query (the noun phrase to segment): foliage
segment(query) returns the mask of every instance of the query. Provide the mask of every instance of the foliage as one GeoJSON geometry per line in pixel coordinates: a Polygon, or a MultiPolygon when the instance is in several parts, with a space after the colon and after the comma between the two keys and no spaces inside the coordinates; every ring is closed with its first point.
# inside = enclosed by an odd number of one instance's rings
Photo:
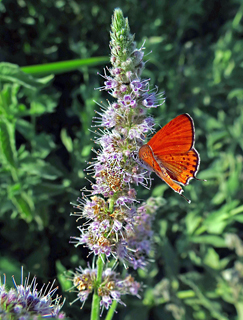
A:
{"type": "MultiPolygon", "coordinates": [[[[154,0],[150,3],[134,0],[126,0],[121,6],[125,16],[129,17],[131,31],[136,33],[136,39],[146,40],[146,51],[150,52],[143,76],[150,78],[161,90],[165,90],[166,103],[153,112],[159,127],[181,113],[188,112],[194,119],[196,130],[196,149],[200,152],[201,162],[198,178],[207,179],[207,183],[193,180],[185,189],[185,195],[193,201],[190,205],[154,176],[153,189],[145,191],[140,189],[140,198],[146,199],[150,195],[163,198],[160,209],[156,215],[154,246],[148,270],[139,270],[140,279],[145,285],[142,301],[130,298],[126,303],[128,308],[118,308],[117,319],[131,319],[135,316],[140,319],[208,319],[243,319],[242,289],[243,273],[242,248],[243,198],[242,187],[243,141],[242,137],[243,119],[243,63],[242,21],[243,9],[241,1],[165,1],[154,0]]],[[[57,75],[54,79],[50,75],[39,79],[23,73],[18,66],[23,66],[108,55],[110,17],[114,8],[120,2],[92,1],[11,1],[0,2],[2,28],[0,34],[3,44],[0,53],[2,60],[15,64],[0,64],[0,115],[1,207],[0,214],[1,238],[0,269],[10,275],[15,274],[16,279],[21,265],[44,280],[57,276],[67,300],[71,302],[75,297],[65,291],[69,287],[62,272],[80,264],[86,267],[87,253],[85,249],[76,250],[68,243],[70,235],[77,234],[75,220],[68,215],[72,209],[69,203],[74,202],[79,195],[79,190],[86,185],[83,170],[91,157],[94,133],[89,131],[96,106],[94,102],[101,99],[100,92],[92,87],[99,87],[97,71],[101,71],[101,66],[83,66],[77,71],[57,75]]],[[[82,311],[75,305],[69,307],[67,302],[63,309],[72,319],[89,318],[90,307],[87,302],[82,311]]]]}

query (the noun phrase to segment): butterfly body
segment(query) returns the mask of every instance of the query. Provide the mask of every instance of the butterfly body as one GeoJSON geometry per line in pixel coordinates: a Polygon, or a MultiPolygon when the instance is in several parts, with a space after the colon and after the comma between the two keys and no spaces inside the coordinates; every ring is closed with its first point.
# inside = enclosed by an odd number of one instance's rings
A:
{"type": "Polygon", "coordinates": [[[138,155],[140,160],[147,169],[153,171],[175,191],[180,194],[183,192],[181,185],[187,185],[191,179],[196,177],[196,174],[199,168],[200,160],[199,154],[194,147],[195,135],[193,120],[188,114],[182,114],[172,120],[155,134],[148,143],[140,147],[138,155]]]}

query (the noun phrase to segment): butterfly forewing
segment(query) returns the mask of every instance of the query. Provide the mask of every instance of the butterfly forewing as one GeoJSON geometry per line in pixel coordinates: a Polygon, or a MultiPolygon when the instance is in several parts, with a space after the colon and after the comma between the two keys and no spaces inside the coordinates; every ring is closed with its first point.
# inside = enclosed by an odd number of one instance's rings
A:
{"type": "Polygon", "coordinates": [[[151,147],[155,155],[161,155],[173,153],[181,153],[186,152],[193,148],[194,142],[194,126],[192,118],[187,114],[182,114],[173,119],[155,134],[148,143],[151,147]]]}

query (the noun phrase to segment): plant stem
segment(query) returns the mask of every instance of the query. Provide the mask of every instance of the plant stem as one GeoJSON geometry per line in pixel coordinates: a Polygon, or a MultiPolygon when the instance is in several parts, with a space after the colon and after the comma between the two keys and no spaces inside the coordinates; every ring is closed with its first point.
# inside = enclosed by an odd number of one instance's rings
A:
{"type": "Polygon", "coordinates": [[[241,302],[236,302],[235,305],[236,311],[237,309],[238,320],[243,320],[243,303],[241,302]]]}
{"type": "Polygon", "coordinates": [[[110,198],[109,208],[111,213],[112,213],[114,208],[114,204],[115,200],[112,198],[110,198]]]}
{"type": "Polygon", "coordinates": [[[110,307],[106,317],[105,320],[112,320],[113,316],[117,306],[118,302],[119,301],[113,300],[111,307],[110,307]]]}
{"type": "Polygon", "coordinates": [[[102,64],[108,61],[109,59],[108,57],[104,56],[100,57],[96,57],[84,59],[70,60],[51,63],[46,64],[36,65],[21,67],[21,70],[27,73],[35,75],[54,74],[58,74],[72,71],[84,66],[90,66],[102,64]]]}
{"type": "Polygon", "coordinates": [[[91,316],[90,320],[97,320],[99,319],[100,305],[100,298],[98,295],[98,288],[101,283],[102,279],[103,263],[102,256],[99,256],[97,262],[97,273],[96,286],[94,290],[92,303],[91,316]]]}

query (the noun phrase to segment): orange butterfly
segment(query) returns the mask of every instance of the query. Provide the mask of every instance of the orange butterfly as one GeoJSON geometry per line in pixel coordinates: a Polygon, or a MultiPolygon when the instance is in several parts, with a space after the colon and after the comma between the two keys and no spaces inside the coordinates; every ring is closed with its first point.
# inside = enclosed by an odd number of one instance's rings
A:
{"type": "Polygon", "coordinates": [[[199,154],[194,147],[195,137],[195,133],[193,120],[189,114],[182,114],[173,119],[155,134],[148,143],[144,145],[140,148],[138,153],[140,161],[151,171],[153,171],[175,191],[185,198],[190,203],[191,201],[187,199],[182,195],[183,189],[179,184],[184,185],[188,185],[191,179],[195,178],[199,168],[200,160],[199,154]]]}

